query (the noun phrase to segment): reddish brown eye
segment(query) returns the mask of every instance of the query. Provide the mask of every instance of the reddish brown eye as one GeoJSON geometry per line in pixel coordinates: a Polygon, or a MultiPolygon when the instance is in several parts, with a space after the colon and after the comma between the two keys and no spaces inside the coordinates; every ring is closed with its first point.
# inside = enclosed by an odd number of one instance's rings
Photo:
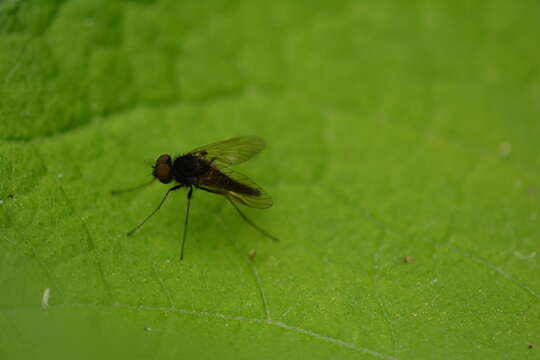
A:
{"type": "Polygon", "coordinates": [[[171,166],[167,164],[160,164],[158,165],[157,165],[154,171],[154,176],[158,178],[162,183],[168,183],[172,181],[172,177],[171,166]]]}
{"type": "Polygon", "coordinates": [[[170,155],[165,154],[160,156],[159,156],[157,160],[156,161],[156,166],[160,164],[166,164],[171,165],[171,159],[170,155]]]}
{"type": "Polygon", "coordinates": [[[167,183],[171,182],[173,178],[172,174],[172,170],[171,157],[166,154],[159,156],[156,162],[154,168],[153,175],[157,178],[163,183],[167,183]]]}

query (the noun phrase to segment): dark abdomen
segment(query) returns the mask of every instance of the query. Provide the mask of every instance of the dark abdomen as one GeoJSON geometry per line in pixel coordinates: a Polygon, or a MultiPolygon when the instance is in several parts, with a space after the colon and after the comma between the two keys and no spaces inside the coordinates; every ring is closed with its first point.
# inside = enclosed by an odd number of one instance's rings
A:
{"type": "Polygon", "coordinates": [[[204,186],[208,186],[214,188],[222,189],[227,191],[231,191],[236,193],[249,195],[254,196],[260,195],[260,191],[257,189],[241,183],[237,180],[233,179],[220,171],[216,169],[212,168],[207,176],[200,178],[199,184],[204,186]]]}

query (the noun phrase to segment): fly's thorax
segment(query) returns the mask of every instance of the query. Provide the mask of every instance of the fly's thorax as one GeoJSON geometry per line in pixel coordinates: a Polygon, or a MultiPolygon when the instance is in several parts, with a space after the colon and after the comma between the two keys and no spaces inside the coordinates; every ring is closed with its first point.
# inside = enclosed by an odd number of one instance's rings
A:
{"type": "Polygon", "coordinates": [[[212,168],[209,163],[205,160],[196,156],[190,154],[186,154],[175,159],[173,165],[173,173],[174,177],[178,182],[183,183],[191,184],[196,183],[197,179],[198,178],[206,175],[210,172],[212,168]]]}

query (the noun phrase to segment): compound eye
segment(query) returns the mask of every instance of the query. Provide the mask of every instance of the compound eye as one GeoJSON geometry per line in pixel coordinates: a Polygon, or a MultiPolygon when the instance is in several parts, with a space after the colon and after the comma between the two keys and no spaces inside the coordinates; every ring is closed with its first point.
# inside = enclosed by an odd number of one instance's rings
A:
{"type": "Polygon", "coordinates": [[[169,166],[172,164],[170,155],[166,154],[159,156],[155,163],[156,167],[160,164],[168,164],[169,166]]]}
{"type": "Polygon", "coordinates": [[[172,168],[169,164],[161,163],[156,166],[154,170],[153,175],[160,180],[160,182],[164,183],[168,183],[172,181],[172,168]]]}
{"type": "Polygon", "coordinates": [[[154,168],[153,175],[157,178],[163,183],[167,183],[171,182],[173,178],[172,173],[172,164],[170,155],[165,154],[160,156],[159,156],[155,163],[154,168]]]}

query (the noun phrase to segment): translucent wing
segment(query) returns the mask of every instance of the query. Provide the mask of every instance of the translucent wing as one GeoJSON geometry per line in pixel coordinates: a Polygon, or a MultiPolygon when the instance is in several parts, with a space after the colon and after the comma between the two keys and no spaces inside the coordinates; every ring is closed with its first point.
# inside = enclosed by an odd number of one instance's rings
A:
{"type": "Polygon", "coordinates": [[[273,203],[272,197],[259,186],[246,176],[223,165],[214,164],[213,168],[207,176],[199,177],[196,186],[204,190],[226,196],[232,200],[247,206],[255,208],[263,209],[271,207],[273,203]]]}
{"type": "Polygon", "coordinates": [[[266,143],[261,138],[253,136],[245,136],[243,137],[237,137],[200,147],[193,150],[189,153],[203,158],[212,163],[215,161],[230,165],[238,164],[246,161],[255,155],[263,149],[266,143]]]}

